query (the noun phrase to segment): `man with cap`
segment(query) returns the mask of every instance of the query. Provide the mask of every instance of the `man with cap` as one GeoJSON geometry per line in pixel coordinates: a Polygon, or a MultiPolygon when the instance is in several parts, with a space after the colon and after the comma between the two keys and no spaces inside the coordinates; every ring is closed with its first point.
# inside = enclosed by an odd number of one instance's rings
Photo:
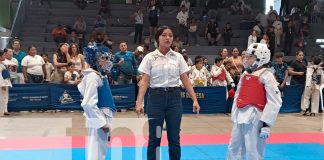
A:
{"type": "Polygon", "coordinates": [[[84,49],[84,54],[85,60],[89,65],[91,67],[81,71],[84,76],[78,86],[79,91],[83,97],[81,105],[84,111],[84,115],[86,120],[86,127],[88,131],[87,156],[87,160],[104,160],[106,156],[107,144],[109,142],[110,138],[111,129],[110,129],[112,122],[113,114],[116,110],[111,91],[106,75],[109,73],[113,65],[111,61],[110,62],[111,54],[108,48],[100,44],[96,44],[95,46],[89,46],[84,49]]]}
{"type": "Polygon", "coordinates": [[[183,56],[187,56],[188,58],[187,62],[188,66],[192,66],[193,64],[192,60],[191,59],[188,55],[186,49],[182,49],[181,52],[181,53],[183,56]]]}

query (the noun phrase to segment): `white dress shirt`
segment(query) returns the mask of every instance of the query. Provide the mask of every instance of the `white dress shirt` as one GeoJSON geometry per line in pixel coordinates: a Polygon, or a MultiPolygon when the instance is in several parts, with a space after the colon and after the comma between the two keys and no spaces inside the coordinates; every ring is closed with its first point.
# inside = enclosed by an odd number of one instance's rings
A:
{"type": "Polygon", "coordinates": [[[180,85],[179,86],[180,75],[189,71],[189,68],[182,55],[181,54],[170,49],[170,51],[165,55],[163,55],[157,48],[156,50],[147,54],[142,61],[138,69],[140,73],[144,73],[150,76],[150,86],[151,88],[162,87],[179,87],[180,85]]]}

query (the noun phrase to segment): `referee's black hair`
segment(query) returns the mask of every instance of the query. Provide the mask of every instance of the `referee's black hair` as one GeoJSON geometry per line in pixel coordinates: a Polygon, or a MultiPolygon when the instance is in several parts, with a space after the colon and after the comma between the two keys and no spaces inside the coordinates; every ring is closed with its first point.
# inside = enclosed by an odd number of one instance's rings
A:
{"type": "Polygon", "coordinates": [[[158,47],[159,45],[159,36],[163,34],[162,33],[165,31],[163,30],[170,29],[172,32],[173,34],[173,31],[169,26],[163,25],[164,26],[160,26],[157,30],[155,34],[155,42],[156,40],[158,47]]]}

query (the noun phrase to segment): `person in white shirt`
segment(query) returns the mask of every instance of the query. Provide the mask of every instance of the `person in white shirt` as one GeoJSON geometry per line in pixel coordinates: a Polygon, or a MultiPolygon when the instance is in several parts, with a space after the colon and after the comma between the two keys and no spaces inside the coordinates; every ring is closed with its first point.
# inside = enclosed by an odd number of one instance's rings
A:
{"type": "Polygon", "coordinates": [[[320,85],[324,83],[324,73],[323,69],[320,65],[321,61],[322,61],[320,57],[318,56],[314,56],[312,60],[313,65],[307,66],[306,75],[306,79],[304,93],[301,108],[304,112],[303,116],[304,115],[308,115],[307,111],[308,112],[311,112],[309,116],[314,116],[319,112],[320,92],[322,92],[320,89],[320,85]],[[309,105],[311,102],[311,109],[309,109],[309,105]]]}
{"type": "Polygon", "coordinates": [[[262,37],[263,29],[263,28],[260,21],[257,21],[255,26],[253,28],[254,31],[256,31],[256,35],[259,41],[262,37]]]}
{"type": "Polygon", "coordinates": [[[147,54],[140,65],[138,70],[142,74],[142,78],[139,84],[139,90],[136,103],[136,110],[137,114],[144,113],[144,109],[143,102],[146,91],[149,90],[147,98],[147,110],[149,129],[149,139],[147,153],[147,160],[155,160],[160,157],[159,153],[161,138],[162,132],[164,120],[166,122],[169,148],[169,157],[173,160],[181,160],[180,135],[180,129],[182,112],[181,94],[179,80],[180,80],[193,101],[193,112],[199,113],[200,108],[195,94],[193,88],[187,75],[189,68],[181,54],[173,51],[170,47],[171,47],[173,39],[173,32],[171,28],[166,26],[162,26],[156,31],[155,40],[158,44],[158,48],[154,51],[147,54]]]}
{"type": "Polygon", "coordinates": [[[255,30],[252,30],[251,34],[248,38],[248,45],[246,46],[249,46],[254,43],[257,43],[257,34],[255,30]]]}
{"type": "Polygon", "coordinates": [[[38,55],[37,54],[37,50],[35,46],[31,46],[28,48],[29,54],[22,60],[23,72],[24,78],[26,83],[42,83],[45,78],[46,80],[47,75],[46,74],[46,70],[45,63],[42,57],[38,55]]]}
{"type": "Polygon", "coordinates": [[[17,59],[13,57],[13,50],[10,48],[5,48],[4,51],[6,54],[6,58],[3,62],[6,66],[7,64],[10,74],[11,83],[14,84],[23,84],[24,82],[24,80],[22,74],[18,74],[17,72],[18,66],[19,64],[17,59]]]}
{"type": "Polygon", "coordinates": [[[178,33],[182,38],[183,36],[183,39],[184,45],[188,44],[188,30],[187,26],[188,22],[187,21],[189,17],[188,11],[186,11],[186,9],[184,5],[182,6],[181,7],[181,11],[177,14],[176,18],[178,21],[179,29],[179,33],[178,33]]]}
{"type": "Polygon", "coordinates": [[[41,54],[41,55],[45,63],[46,71],[46,75],[48,75],[44,80],[44,82],[49,83],[47,82],[51,82],[53,73],[54,73],[55,67],[51,64],[53,63],[48,62],[48,54],[45,53],[41,54]]]}
{"type": "Polygon", "coordinates": [[[9,87],[13,87],[12,86],[10,79],[10,75],[9,71],[8,66],[3,63],[7,55],[6,54],[4,51],[0,50],[0,117],[7,115],[10,115],[7,110],[9,97],[9,87]]]}
{"type": "Polygon", "coordinates": [[[68,62],[67,70],[64,75],[64,82],[68,84],[77,85],[80,81],[80,76],[78,72],[76,71],[75,66],[75,65],[70,62],[69,64],[68,62]]]}
{"type": "Polygon", "coordinates": [[[275,36],[275,42],[277,46],[280,46],[281,42],[281,37],[283,32],[283,28],[282,23],[280,19],[280,16],[277,16],[277,17],[273,24],[275,36]]]}
{"type": "Polygon", "coordinates": [[[226,87],[227,85],[231,85],[232,88],[236,87],[235,86],[234,82],[230,74],[226,69],[223,63],[223,58],[219,56],[216,56],[215,60],[215,64],[212,66],[211,73],[211,82],[212,86],[222,86],[226,87]]]}
{"type": "Polygon", "coordinates": [[[210,73],[209,72],[204,65],[204,62],[202,57],[200,55],[198,58],[198,55],[195,59],[195,66],[194,64],[191,68],[191,73],[189,74],[189,78],[191,82],[194,87],[201,86],[207,87],[207,83],[210,77],[210,73]]]}

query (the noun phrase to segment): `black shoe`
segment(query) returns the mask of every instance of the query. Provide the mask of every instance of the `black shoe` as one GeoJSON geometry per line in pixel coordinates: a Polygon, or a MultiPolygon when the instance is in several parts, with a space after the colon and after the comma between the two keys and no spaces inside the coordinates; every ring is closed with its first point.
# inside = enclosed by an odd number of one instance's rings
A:
{"type": "Polygon", "coordinates": [[[311,113],[309,116],[315,117],[315,113],[311,113]]]}
{"type": "Polygon", "coordinates": [[[213,44],[210,42],[207,44],[210,46],[213,44]]]}
{"type": "Polygon", "coordinates": [[[310,114],[310,109],[306,109],[303,114],[303,116],[307,116],[308,114],[309,112],[310,114]]]}

